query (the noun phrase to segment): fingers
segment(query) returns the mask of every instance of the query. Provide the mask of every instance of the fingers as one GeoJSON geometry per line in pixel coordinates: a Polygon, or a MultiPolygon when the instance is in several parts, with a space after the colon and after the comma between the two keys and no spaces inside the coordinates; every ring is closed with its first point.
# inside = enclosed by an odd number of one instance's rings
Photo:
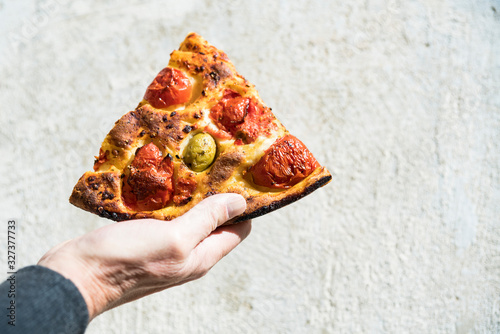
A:
{"type": "Polygon", "coordinates": [[[229,193],[231,194],[221,194],[212,196],[204,200],[198,204],[192,209],[175,221],[183,238],[186,242],[190,242],[193,249],[197,244],[208,236],[220,225],[244,212],[246,208],[246,201],[241,195],[229,193]]]}
{"type": "Polygon", "coordinates": [[[202,276],[221,259],[231,251],[248,236],[251,230],[251,219],[237,224],[220,227],[198,244],[191,254],[190,260],[192,265],[200,274],[202,276]]]}

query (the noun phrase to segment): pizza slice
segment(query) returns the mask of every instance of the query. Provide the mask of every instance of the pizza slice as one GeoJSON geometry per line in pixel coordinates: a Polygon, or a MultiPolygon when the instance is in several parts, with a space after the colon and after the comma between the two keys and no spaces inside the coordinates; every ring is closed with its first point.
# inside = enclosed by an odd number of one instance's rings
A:
{"type": "Polygon", "coordinates": [[[302,142],[289,133],[260,98],[254,86],[237,72],[225,53],[209,44],[197,34],[191,32],[177,50],[172,52],[169,65],[161,71],[147,89],[143,99],[135,110],[129,112],[119,119],[104,140],[94,164],[94,171],[87,172],[78,180],[70,198],[71,203],[85,210],[116,221],[141,218],[173,219],[183,214],[203,199],[214,194],[231,192],[243,195],[247,202],[247,210],[232,222],[254,218],[284,206],[301,198],[329,182],[332,177],[326,168],[321,166],[302,142]]]}

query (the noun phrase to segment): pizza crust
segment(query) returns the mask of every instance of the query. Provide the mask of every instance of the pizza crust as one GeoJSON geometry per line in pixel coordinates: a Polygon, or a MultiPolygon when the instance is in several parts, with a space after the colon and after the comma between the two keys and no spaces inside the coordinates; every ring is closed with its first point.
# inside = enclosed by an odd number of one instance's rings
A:
{"type": "Polygon", "coordinates": [[[261,100],[254,86],[237,73],[225,53],[210,45],[195,33],[189,34],[178,50],[172,53],[169,66],[182,70],[187,74],[194,85],[191,101],[185,105],[176,105],[161,109],[154,108],[144,99],[134,111],[130,111],[118,120],[103,142],[101,149],[105,157],[104,162],[93,172],[87,172],[78,180],[69,201],[76,206],[103,217],[118,221],[141,218],[151,218],[170,220],[182,215],[203,199],[218,193],[239,193],[247,199],[247,209],[243,214],[233,219],[229,224],[257,217],[280,208],[301,198],[329,182],[332,178],[326,167],[318,167],[312,174],[289,189],[278,190],[255,185],[247,172],[276,140],[288,134],[286,128],[273,116],[270,129],[265,136],[261,136],[248,145],[236,145],[234,139],[216,138],[217,146],[217,154],[214,162],[207,170],[197,173],[190,170],[182,160],[183,151],[192,136],[199,132],[218,129],[209,116],[210,109],[219,102],[225,89],[232,89],[244,97],[250,97],[264,109],[272,114],[269,108],[261,100]],[[135,212],[125,205],[122,196],[122,184],[127,172],[128,167],[134,158],[136,150],[152,141],[161,150],[162,156],[171,155],[174,166],[174,178],[186,176],[197,181],[197,186],[187,204],[176,206],[173,202],[160,210],[135,212]]]}
{"type": "Polygon", "coordinates": [[[282,191],[276,194],[271,193],[264,196],[246,198],[247,202],[247,210],[241,215],[228,222],[229,223],[236,223],[245,220],[255,218],[276,210],[296,201],[309,194],[331,181],[332,177],[331,175],[325,167],[320,167],[304,180],[295,186],[285,191],[282,191]]]}
{"type": "MultiPolygon", "coordinates": [[[[185,213],[195,205],[194,200],[182,207],[175,207],[177,212],[169,213],[168,208],[154,211],[133,212],[124,205],[121,199],[120,171],[102,173],[96,172],[87,172],[80,179],[74,189],[69,201],[76,206],[105,218],[120,221],[132,219],[151,218],[166,220],[171,220],[185,213]]],[[[247,202],[247,208],[244,213],[234,218],[225,224],[236,223],[245,220],[255,218],[276,210],[298,200],[331,181],[332,177],[325,167],[320,167],[305,179],[295,186],[284,191],[264,193],[256,196],[250,196],[237,187],[228,187],[230,191],[209,191],[204,193],[201,199],[220,193],[232,192],[243,195],[247,202]]]]}

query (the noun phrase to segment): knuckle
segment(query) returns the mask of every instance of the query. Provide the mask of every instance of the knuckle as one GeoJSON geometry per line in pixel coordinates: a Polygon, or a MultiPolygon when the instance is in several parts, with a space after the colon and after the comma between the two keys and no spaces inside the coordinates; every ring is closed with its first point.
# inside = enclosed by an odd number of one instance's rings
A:
{"type": "Polygon", "coordinates": [[[220,222],[224,222],[228,220],[229,216],[227,208],[225,204],[220,202],[216,202],[211,206],[210,215],[210,220],[213,225],[214,229],[218,226],[220,222]]]}
{"type": "Polygon", "coordinates": [[[169,236],[169,241],[168,243],[169,251],[172,255],[174,257],[178,259],[185,259],[189,254],[190,250],[187,246],[187,244],[178,229],[174,229],[169,236]]]}

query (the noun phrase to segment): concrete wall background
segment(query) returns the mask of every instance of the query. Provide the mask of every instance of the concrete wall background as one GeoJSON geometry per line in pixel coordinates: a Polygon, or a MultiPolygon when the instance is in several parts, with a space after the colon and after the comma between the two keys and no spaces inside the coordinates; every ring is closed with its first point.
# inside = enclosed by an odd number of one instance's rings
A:
{"type": "MultiPolygon", "coordinates": [[[[0,132],[1,222],[15,216],[21,229],[18,239],[19,266],[34,264],[51,246],[111,222],[72,207],[67,200],[78,177],[91,166],[102,140],[117,118],[138,104],[144,90],[188,32],[195,31],[226,52],[243,75],[257,86],[262,97],[287,127],[309,146],[318,159],[335,174],[333,183],[296,204],[256,220],[250,237],[201,280],[142,299],[104,314],[90,324],[89,333],[500,333],[500,3],[496,0],[465,1],[401,0],[331,1],[116,1],[25,0],[0,2],[0,132]]],[[[0,247],[0,268],[6,268],[6,246],[0,247]]],[[[7,228],[1,228],[1,245],[5,244],[7,228]]]]}

